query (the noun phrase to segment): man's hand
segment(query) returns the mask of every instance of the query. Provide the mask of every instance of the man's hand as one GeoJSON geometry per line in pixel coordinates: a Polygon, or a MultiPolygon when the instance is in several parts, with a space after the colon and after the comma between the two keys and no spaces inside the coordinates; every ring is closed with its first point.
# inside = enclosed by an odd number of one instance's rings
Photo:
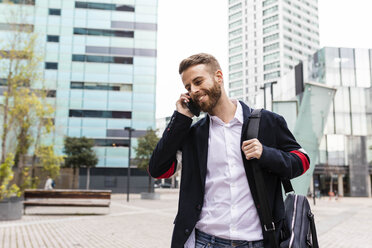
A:
{"type": "Polygon", "coordinates": [[[252,158],[260,159],[263,149],[262,144],[258,141],[259,140],[255,138],[253,139],[247,140],[243,142],[242,146],[242,150],[245,155],[247,160],[254,159],[252,158]]]}
{"type": "Polygon", "coordinates": [[[180,97],[176,103],[176,109],[178,112],[191,118],[194,116],[188,108],[187,109],[186,103],[190,101],[188,100],[191,98],[188,94],[184,93],[180,95],[180,97]]]}

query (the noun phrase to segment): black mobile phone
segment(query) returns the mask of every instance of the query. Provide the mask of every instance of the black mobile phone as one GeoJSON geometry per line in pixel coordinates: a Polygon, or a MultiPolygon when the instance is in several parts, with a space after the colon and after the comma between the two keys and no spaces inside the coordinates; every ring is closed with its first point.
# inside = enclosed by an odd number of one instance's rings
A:
{"type": "Polygon", "coordinates": [[[200,111],[201,111],[199,106],[198,106],[190,97],[189,102],[186,103],[187,108],[196,116],[199,117],[200,113],[200,111]]]}

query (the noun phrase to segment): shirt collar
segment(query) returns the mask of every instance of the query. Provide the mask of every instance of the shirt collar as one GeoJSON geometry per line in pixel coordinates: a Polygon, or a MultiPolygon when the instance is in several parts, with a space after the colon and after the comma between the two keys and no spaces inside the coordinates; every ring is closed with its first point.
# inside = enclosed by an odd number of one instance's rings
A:
{"type": "MultiPolygon", "coordinates": [[[[235,99],[231,99],[232,102],[237,106],[234,117],[230,122],[231,124],[237,122],[238,122],[241,124],[243,124],[244,119],[243,117],[243,113],[241,103],[235,99]]],[[[212,123],[223,125],[225,124],[220,118],[216,116],[212,116],[208,114],[212,123]]]]}

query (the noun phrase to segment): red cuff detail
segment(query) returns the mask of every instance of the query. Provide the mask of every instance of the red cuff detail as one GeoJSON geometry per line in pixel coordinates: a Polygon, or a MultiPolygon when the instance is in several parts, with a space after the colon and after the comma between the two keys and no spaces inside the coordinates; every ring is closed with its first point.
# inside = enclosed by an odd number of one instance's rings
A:
{"type": "Polygon", "coordinates": [[[173,162],[171,168],[165,173],[159,177],[155,178],[158,179],[168,178],[170,177],[174,174],[175,168],[175,162],[173,162]]]}
{"type": "Polygon", "coordinates": [[[303,167],[303,171],[302,175],[303,174],[309,169],[309,162],[306,156],[302,153],[296,150],[294,151],[289,152],[295,154],[301,159],[303,167]]]}

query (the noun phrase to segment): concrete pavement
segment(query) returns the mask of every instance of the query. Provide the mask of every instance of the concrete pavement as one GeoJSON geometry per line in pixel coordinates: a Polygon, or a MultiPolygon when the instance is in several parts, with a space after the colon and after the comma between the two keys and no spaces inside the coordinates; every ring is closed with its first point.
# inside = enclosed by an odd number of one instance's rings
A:
{"type": "MultiPolygon", "coordinates": [[[[177,209],[178,194],[177,190],[160,189],[161,196],[160,200],[141,200],[139,195],[131,195],[130,202],[126,203],[126,196],[121,194],[113,195],[109,214],[105,215],[24,215],[21,220],[15,221],[0,222],[0,247],[9,248],[15,247],[19,248],[28,247],[38,248],[43,247],[96,247],[161,248],[169,247],[173,228],[173,222],[177,209]]],[[[372,248],[372,198],[343,198],[336,201],[324,198],[316,201],[316,206],[312,206],[317,226],[320,247],[335,247],[372,248]]]]}

